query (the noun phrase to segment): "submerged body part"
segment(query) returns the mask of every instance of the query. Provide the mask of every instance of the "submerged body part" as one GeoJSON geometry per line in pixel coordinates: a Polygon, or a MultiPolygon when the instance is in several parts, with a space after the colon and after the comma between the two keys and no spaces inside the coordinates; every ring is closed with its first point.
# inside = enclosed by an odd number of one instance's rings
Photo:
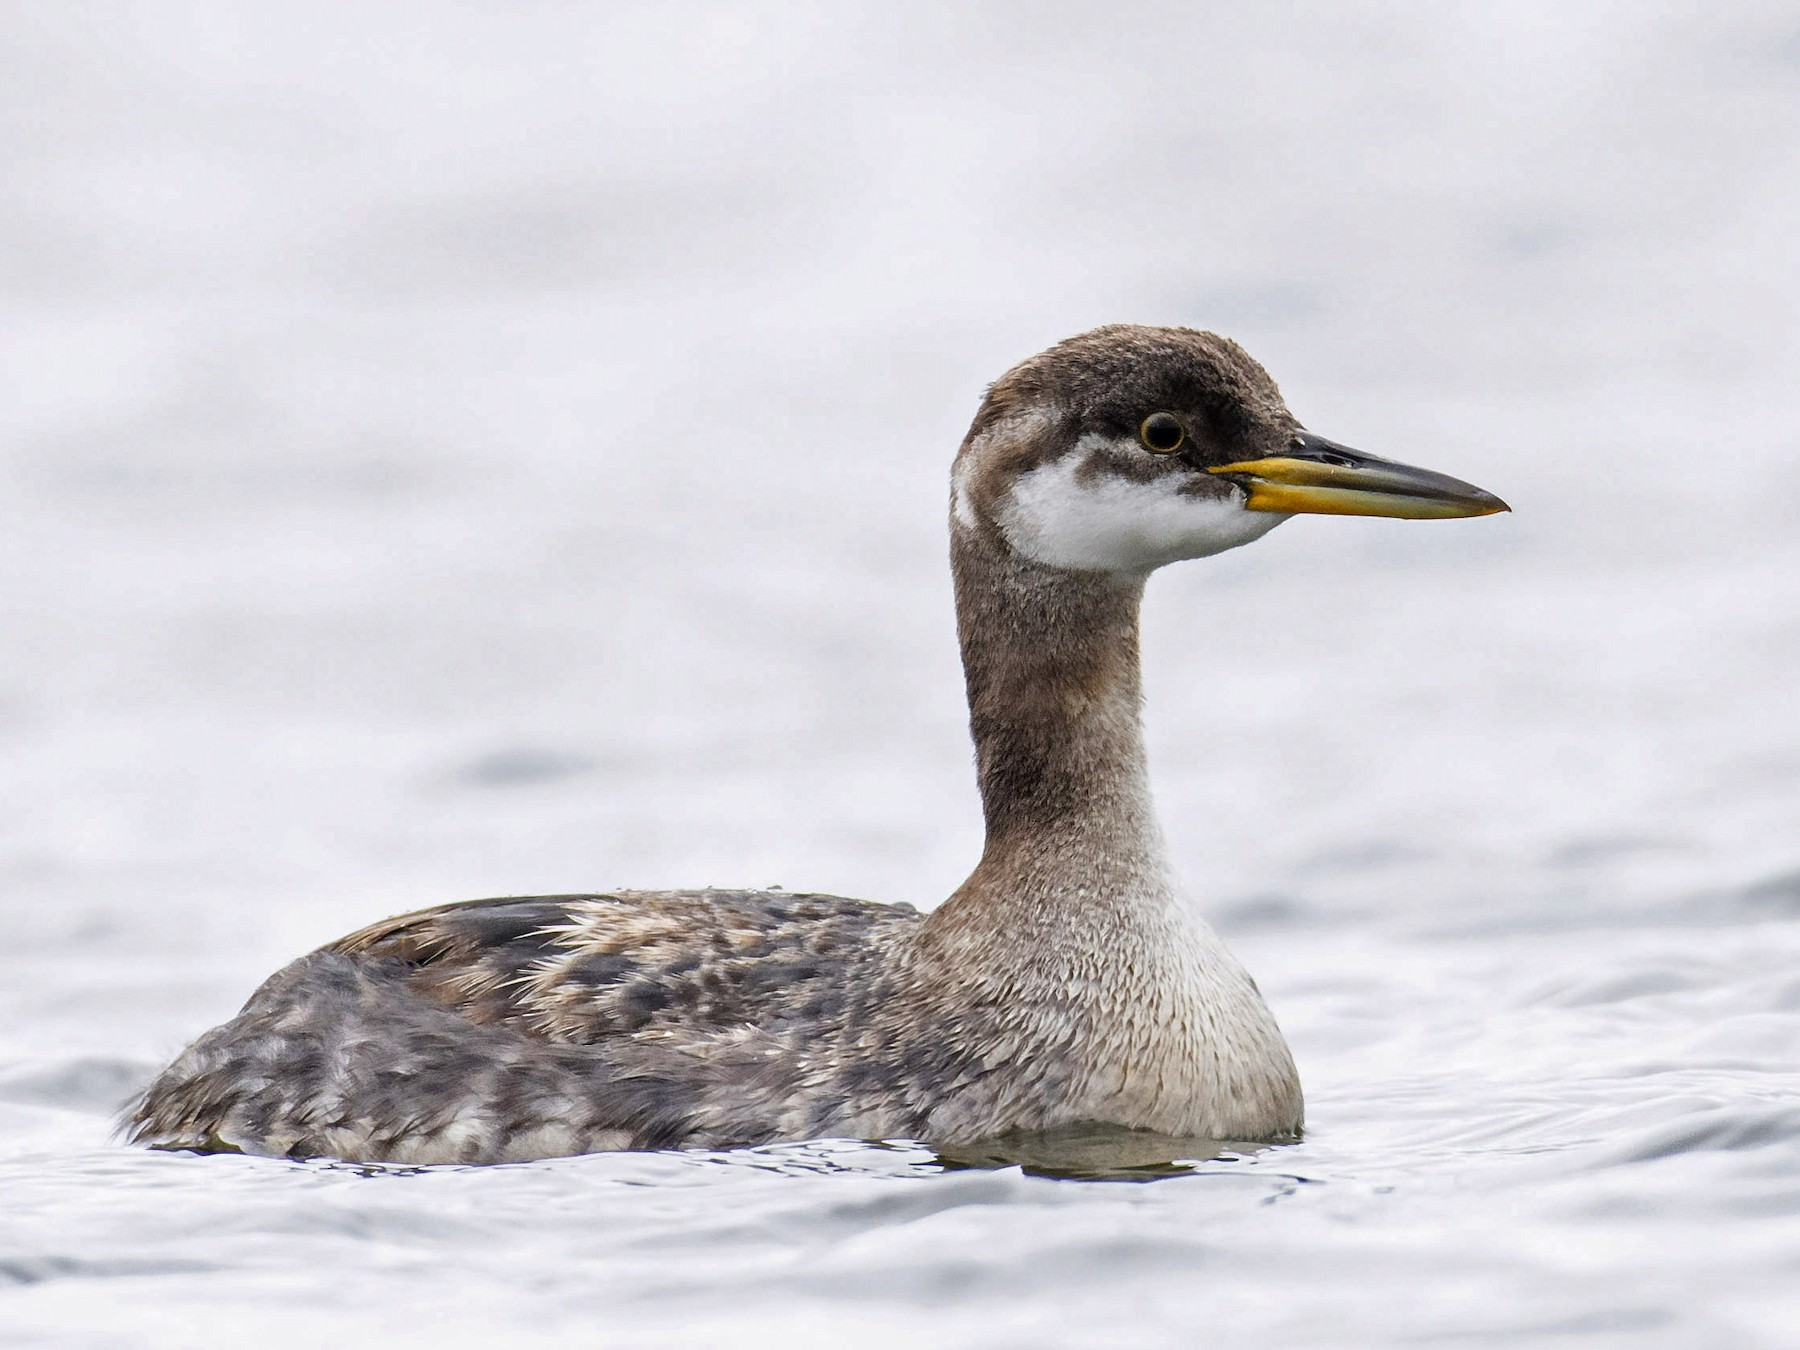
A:
{"type": "Polygon", "coordinates": [[[1138,607],[1151,570],[1251,542],[1296,512],[1443,518],[1505,511],[1500,500],[1457,480],[1366,456],[1302,430],[1264,370],[1228,339],[1191,330],[1111,326],[1073,338],[1015,367],[988,391],[953,468],[951,535],[959,628],[986,827],[985,851],[969,879],[933,912],[822,895],[707,890],[510,898],[446,905],[378,923],[298,960],[264,983],[235,1019],[199,1038],[129,1109],[130,1137],[156,1147],[395,1162],[497,1162],[621,1148],[724,1147],[823,1137],[912,1138],[948,1145],[1096,1124],[1198,1139],[1296,1138],[1303,1125],[1302,1091],[1289,1050],[1255,985],[1175,884],[1151,800],[1139,718],[1138,607]]]}

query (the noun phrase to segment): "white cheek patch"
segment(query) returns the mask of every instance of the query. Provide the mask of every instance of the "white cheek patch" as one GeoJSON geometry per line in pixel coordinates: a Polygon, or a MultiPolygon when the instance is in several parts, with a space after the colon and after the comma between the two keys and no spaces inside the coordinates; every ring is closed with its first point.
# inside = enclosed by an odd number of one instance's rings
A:
{"type": "Polygon", "coordinates": [[[978,521],[972,498],[969,480],[971,474],[970,461],[965,460],[958,463],[952,473],[952,508],[955,520],[965,528],[972,530],[977,527],[978,521]]]}
{"type": "Polygon", "coordinates": [[[1212,555],[1254,541],[1288,518],[1287,514],[1247,511],[1236,493],[1219,499],[1182,494],[1176,477],[1140,483],[1108,474],[1104,468],[1082,480],[1077,471],[1086,458],[1079,446],[1071,454],[1019,476],[998,512],[1000,526],[1013,550],[1037,562],[1072,570],[1143,573],[1176,561],[1212,555]]]}

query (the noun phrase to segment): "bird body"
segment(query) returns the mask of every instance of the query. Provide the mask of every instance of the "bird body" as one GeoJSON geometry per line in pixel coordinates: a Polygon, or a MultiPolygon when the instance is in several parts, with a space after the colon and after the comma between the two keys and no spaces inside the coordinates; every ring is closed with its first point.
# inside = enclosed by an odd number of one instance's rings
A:
{"type": "Polygon", "coordinates": [[[1181,1137],[1247,1140],[1295,1138],[1304,1124],[1300,1082],[1284,1039],[1256,987],[1175,883],[1151,799],[1139,717],[1138,612],[1145,580],[1156,567],[1248,543],[1294,513],[1484,515],[1505,505],[1465,483],[1360,455],[1301,429],[1263,369],[1227,339],[1190,330],[1114,326],[1073,338],[1018,366],[989,389],[952,472],[951,560],[987,841],[971,877],[933,912],[822,895],[713,890],[495,899],[446,905],[374,924],[296,961],[261,986],[237,1017],[192,1044],[129,1111],[131,1137],[159,1147],[418,1163],[507,1161],[618,1148],[721,1147],[820,1137],[915,1138],[948,1145],[1097,1124],[1181,1137]]]}

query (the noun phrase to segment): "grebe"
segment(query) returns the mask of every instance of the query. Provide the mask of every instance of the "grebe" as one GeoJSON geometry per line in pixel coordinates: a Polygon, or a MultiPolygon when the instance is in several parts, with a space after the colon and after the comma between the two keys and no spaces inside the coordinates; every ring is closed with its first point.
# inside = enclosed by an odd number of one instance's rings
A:
{"type": "Polygon", "coordinates": [[[490,899],[440,906],[376,923],[297,960],[265,982],[234,1019],[195,1041],[127,1111],[130,1138],[160,1148],[412,1163],[512,1161],[614,1149],[737,1146],[832,1136],[961,1144],[1093,1125],[1216,1140],[1297,1138],[1304,1113],[1295,1063],[1255,984],[1176,887],[1152,805],[1139,720],[1138,611],[1146,577],[1157,567],[1250,543],[1297,512],[1443,519],[1508,510],[1498,498],[1461,481],[1367,456],[1303,430],[1260,365],[1229,339],[1196,330],[1116,325],[1071,338],[1018,365],[991,386],[954,461],[950,528],[957,617],[987,838],[972,875],[934,911],[813,894],[711,890],[490,899]]]}

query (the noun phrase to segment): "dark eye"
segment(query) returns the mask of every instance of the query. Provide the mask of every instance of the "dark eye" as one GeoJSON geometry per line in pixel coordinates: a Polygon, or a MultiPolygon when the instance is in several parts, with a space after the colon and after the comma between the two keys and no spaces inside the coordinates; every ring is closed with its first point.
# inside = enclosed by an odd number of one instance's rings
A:
{"type": "Polygon", "coordinates": [[[1173,414],[1166,412],[1159,412],[1151,415],[1142,422],[1139,429],[1140,440],[1146,449],[1158,454],[1170,454],[1180,449],[1186,441],[1186,430],[1181,421],[1173,414]]]}

